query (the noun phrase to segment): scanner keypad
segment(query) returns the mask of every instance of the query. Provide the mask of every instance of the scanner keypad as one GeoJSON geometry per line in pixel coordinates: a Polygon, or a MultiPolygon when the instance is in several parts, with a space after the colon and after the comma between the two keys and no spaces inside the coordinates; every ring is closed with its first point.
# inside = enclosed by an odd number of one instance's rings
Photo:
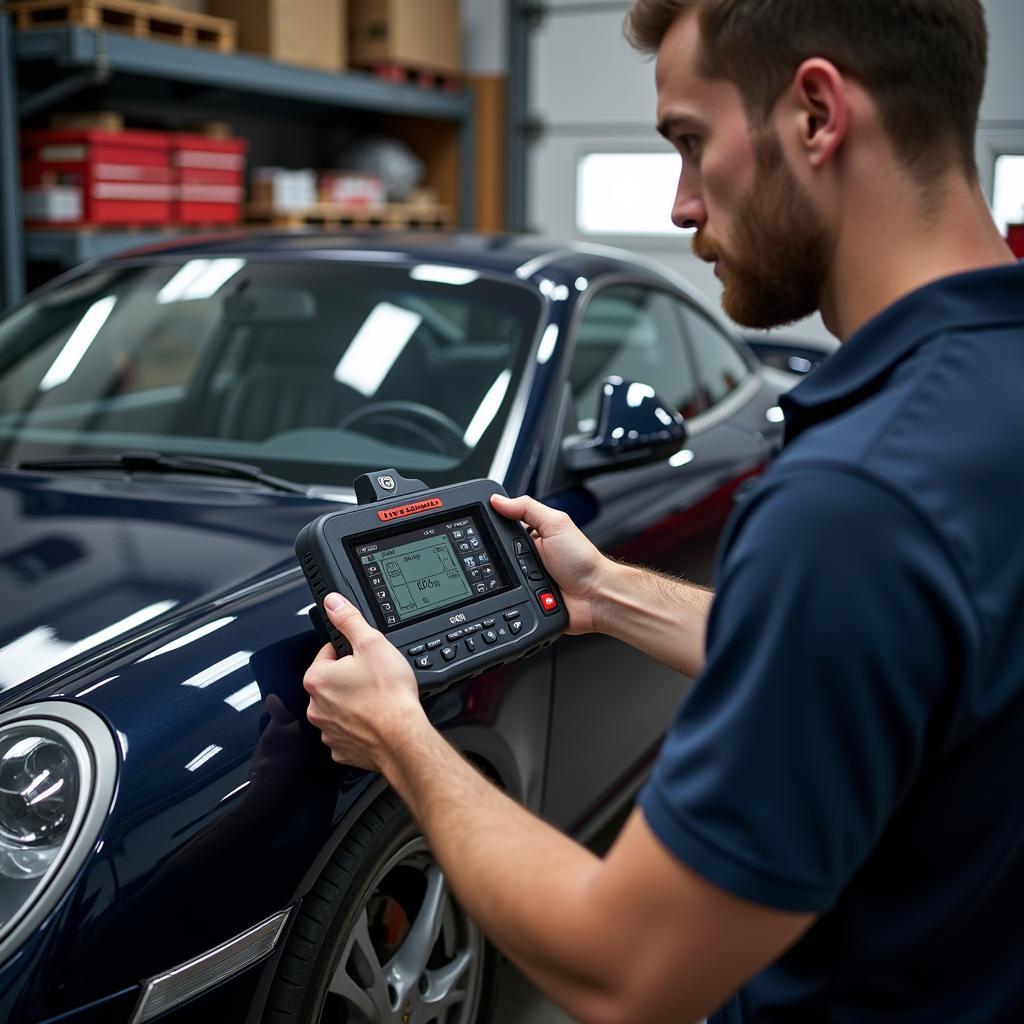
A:
{"type": "Polygon", "coordinates": [[[448,664],[469,656],[484,649],[493,649],[510,642],[518,636],[534,627],[536,620],[533,610],[527,605],[519,605],[474,622],[466,623],[442,633],[423,638],[405,648],[415,668],[426,669],[448,664]],[[431,653],[440,655],[443,660],[439,663],[437,657],[431,658],[431,653]]]}

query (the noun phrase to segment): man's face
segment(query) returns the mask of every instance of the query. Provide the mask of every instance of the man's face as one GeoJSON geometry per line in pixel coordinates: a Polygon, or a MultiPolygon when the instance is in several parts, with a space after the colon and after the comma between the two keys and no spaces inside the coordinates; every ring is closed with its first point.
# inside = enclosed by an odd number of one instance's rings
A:
{"type": "Polygon", "coordinates": [[[715,271],[724,284],[722,303],[727,314],[738,323],[754,328],[769,328],[801,319],[817,310],[828,269],[829,238],[826,226],[788,165],[778,139],[769,125],[755,133],[751,128],[737,87],[729,82],[704,78],[696,70],[699,39],[697,17],[692,12],[679,18],[666,35],[658,54],[657,69],[659,130],[681,151],[682,167],[672,218],[678,226],[696,228],[692,251],[700,258],[715,263],[715,271]]]}

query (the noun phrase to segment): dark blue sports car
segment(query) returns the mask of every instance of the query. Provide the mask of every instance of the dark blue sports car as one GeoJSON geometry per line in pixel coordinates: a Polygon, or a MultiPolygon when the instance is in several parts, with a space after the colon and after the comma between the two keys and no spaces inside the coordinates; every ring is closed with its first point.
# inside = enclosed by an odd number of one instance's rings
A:
{"type": "MultiPolygon", "coordinates": [[[[792,380],[759,365],[727,326],[681,282],[623,252],[502,238],[235,236],[137,252],[83,268],[44,288],[0,322],[0,1020],[12,1022],[325,1021],[466,1024],[486,1015],[494,957],[476,927],[457,905],[408,814],[377,776],[337,766],[306,721],[302,676],[319,645],[307,613],[312,600],[292,549],[299,528],[352,496],[355,476],[385,466],[434,486],[484,476],[565,509],[606,552],[709,581],[717,537],[739,490],[770,461],[780,442],[779,394],[792,380]],[[681,413],[687,427],[653,445],[624,414],[655,398],[681,413]]],[[[632,798],[688,681],[615,641],[594,636],[565,638],[540,654],[427,698],[431,718],[483,773],[554,824],[586,839],[632,798]]]]}

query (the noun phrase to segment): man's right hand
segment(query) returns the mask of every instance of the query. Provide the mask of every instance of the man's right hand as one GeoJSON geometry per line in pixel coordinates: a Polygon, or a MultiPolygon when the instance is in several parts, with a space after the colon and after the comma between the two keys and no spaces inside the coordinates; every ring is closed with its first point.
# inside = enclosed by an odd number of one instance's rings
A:
{"type": "Polygon", "coordinates": [[[612,564],[575,525],[566,513],[549,507],[527,496],[508,498],[496,494],[491,497],[492,506],[505,517],[523,522],[534,531],[535,544],[546,569],[561,590],[569,617],[568,634],[592,633],[597,629],[595,609],[598,579],[612,564]]]}

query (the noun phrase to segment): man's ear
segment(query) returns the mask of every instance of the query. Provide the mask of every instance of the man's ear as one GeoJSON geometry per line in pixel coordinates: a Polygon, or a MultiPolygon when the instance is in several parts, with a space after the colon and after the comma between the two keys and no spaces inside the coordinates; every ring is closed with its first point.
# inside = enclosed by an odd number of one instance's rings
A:
{"type": "Polygon", "coordinates": [[[791,89],[792,113],[796,116],[799,135],[799,143],[810,166],[818,170],[830,161],[847,136],[850,111],[846,83],[840,71],[831,62],[821,58],[812,58],[803,62],[795,73],[791,89]]]}

